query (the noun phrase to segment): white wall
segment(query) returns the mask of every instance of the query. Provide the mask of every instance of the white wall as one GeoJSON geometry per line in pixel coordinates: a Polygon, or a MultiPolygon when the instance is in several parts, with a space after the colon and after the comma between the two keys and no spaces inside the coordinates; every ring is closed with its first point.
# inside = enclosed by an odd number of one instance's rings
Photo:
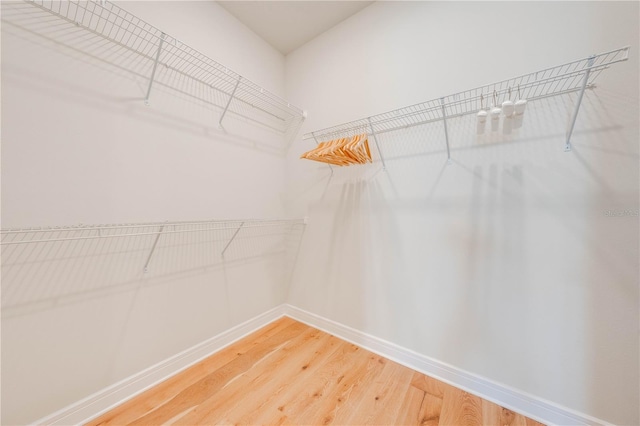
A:
{"type": "MultiPolygon", "coordinates": [[[[445,167],[441,125],[436,124],[380,138],[388,167],[383,173],[378,166],[336,171],[330,181],[328,167],[296,159],[312,143],[295,143],[286,164],[279,154],[280,137],[232,116],[225,120],[226,133],[217,129],[218,109],[159,87],[152,92],[150,108],[142,104],[147,82],[12,24],[3,2],[2,51],[2,227],[218,218],[310,216],[288,302],[486,377],[615,423],[638,424],[638,217],[606,218],[604,210],[638,209],[638,3],[376,3],[284,59],[213,2],[125,2],[122,6],[249,78],[309,110],[306,132],[630,44],[632,60],[602,74],[598,89],[585,96],[570,155],[561,149],[575,94],[530,104],[524,128],[511,138],[475,138],[473,116],[450,121],[454,165],[445,167]]],[[[2,424],[17,424],[37,419],[286,300],[281,253],[249,235],[221,263],[218,249],[231,235],[222,234],[203,252],[192,239],[160,246],[149,274],[140,272],[151,243],[150,239],[105,247],[76,245],[60,248],[55,261],[29,264],[3,259],[2,367],[2,424]]],[[[98,56],[110,54],[101,44],[87,44],[98,56]]],[[[62,38],[81,44],[72,31],[62,33],[62,38]]]]}
{"type": "MultiPolygon", "coordinates": [[[[143,104],[148,82],[96,58],[101,57],[127,68],[126,56],[85,33],[45,18],[26,3],[3,3],[2,46],[2,228],[180,220],[283,217],[284,165],[282,137],[231,114],[225,118],[226,132],[217,128],[220,109],[159,86],[153,88],[150,107],[143,104]]],[[[278,235],[261,237],[243,230],[222,263],[219,252],[235,231],[229,230],[206,237],[180,234],[160,241],[147,274],[141,272],[154,238],[106,240],[48,245],[34,245],[20,250],[3,247],[2,374],[2,424],[17,424],[33,421],[284,302],[286,293],[278,235]]],[[[127,2],[121,6],[279,95],[284,89],[284,57],[213,2],[127,2]]]]}
{"type": "Polygon", "coordinates": [[[377,2],[286,57],[287,98],[310,111],[302,133],[439,97],[631,44],[631,59],[602,73],[596,90],[586,93],[573,137],[574,151],[563,153],[564,138],[577,95],[571,94],[530,103],[523,128],[511,136],[476,136],[473,115],[448,121],[454,164],[447,166],[441,122],[379,137],[388,168],[380,172],[380,164],[330,172],[328,166],[297,159],[314,145],[312,141],[299,142],[291,149],[287,166],[289,213],[310,216],[289,296],[291,304],[544,399],[617,424],[638,424],[638,320],[638,216],[608,217],[605,210],[638,210],[638,38],[638,3],[592,2],[472,2],[377,2]]]}

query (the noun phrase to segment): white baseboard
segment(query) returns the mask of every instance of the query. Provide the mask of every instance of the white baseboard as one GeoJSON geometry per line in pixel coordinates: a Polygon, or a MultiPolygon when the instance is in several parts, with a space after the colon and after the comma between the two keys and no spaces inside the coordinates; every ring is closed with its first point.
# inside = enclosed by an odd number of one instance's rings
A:
{"type": "Polygon", "coordinates": [[[60,425],[83,424],[93,419],[240,339],[285,315],[359,346],[420,372],[548,425],[609,425],[610,423],[578,412],[477,375],[471,373],[355,329],[287,304],[283,304],[167,359],[64,408],[33,423],[39,425],[60,425]]]}
{"type": "Polygon", "coordinates": [[[284,314],[294,319],[326,332],[424,374],[437,379],[538,421],[550,425],[609,425],[610,423],[570,409],[510,387],[490,380],[402,347],[395,344],[344,325],[290,305],[285,305],[284,314]]]}
{"type": "Polygon", "coordinates": [[[33,423],[37,425],[70,425],[83,424],[93,419],[174,375],[251,333],[263,327],[284,315],[285,305],[281,305],[249,320],[169,358],[64,408],[33,423]]]}

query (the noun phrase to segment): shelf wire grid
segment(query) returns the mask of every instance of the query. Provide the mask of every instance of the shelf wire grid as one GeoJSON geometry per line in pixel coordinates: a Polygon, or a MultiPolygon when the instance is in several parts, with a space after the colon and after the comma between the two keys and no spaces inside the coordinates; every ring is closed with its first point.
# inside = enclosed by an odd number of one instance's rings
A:
{"type": "Polygon", "coordinates": [[[590,70],[586,88],[593,88],[599,75],[613,64],[628,60],[629,46],[560,65],[450,95],[345,123],[305,134],[303,140],[314,139],[321,142],[347,136],[364,131],[373,131],[377,134],[381,134],[437,121],[443,120],[443,102],[446,119],[476,113],[482,109],[488,110],[494,104],[499,107],[503,101],[523,99],[530,101],[580,90],[585,73],[590,70]]]}
{"type": "Polygon", "coordinates": [[[20,23],[38,31],[47,32],[47,37],[59,37],[63,43],[71,44],[74,49],[90,51],[92,46],[110,44],[100,59],[150,81],[152,77],[152,69],[157,57],[157,70],[152,85],[160,85],[188,95],[214,105],[222,111],[228,105],[228,111],[246,118],[253,119],[287,136],[291,134],[293,129],[297,132],[304,118],[303,110],[182,42],[112,3],[98,0],[22,0],[22,2],[3,2],[3,20],[10,19],[11,13],[4,13],[13,7],[13,15],[22,14],[20,23]],[[80,39],[76,33],[68,34],[79,28],[102,40],[80,39]],[[205,88],[214,91],[213,95],[206,94],[205,88]],[[64,20],[67,24],[64,29],[61,24],[64,20]]]}
{"type": "Polygon", "coordinates": [[[62,300],[107,291],[116,291],[144,283],[158,283],[227,268],[258,262],[271,262],[270,270],[284,280],[290,277],[305,226],[304,220],[270,220],[248,219],[244,220],[219,220],[70,226],[65,227],[9,229],[1,229],[2,291],[2,308],[10,308],[9,314],[39,306],[43,303],[57,303],[62,300]]]}
{"type": "Polygon", "coordinates": [[[296,225],[305,222],[300,219],[281,219],[275,220],[247,219],[245,220],[218,220],[196,221],[161,222],[117,224],[65,226],[51,227],[13,228],[0,230],[1,239],[0,246],[4,246],[84,240],[153,236],[159,234],[175,234],[194,233],[212,231],[237,230],[242,223],[242,229],[273,227],[296,225]]]}

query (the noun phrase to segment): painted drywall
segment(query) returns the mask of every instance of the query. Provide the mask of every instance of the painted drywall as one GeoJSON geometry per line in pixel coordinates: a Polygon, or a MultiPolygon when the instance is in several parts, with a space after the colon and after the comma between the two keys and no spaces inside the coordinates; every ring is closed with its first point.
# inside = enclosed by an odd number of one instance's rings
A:
{"type": "Polygon", "coordinates": [[[379,136],[379,144],[387,163],[343,169],[299,159],[301,153],[314,147],[314,141],[299,141],[292,146],[287,164],[288,206],[290,214],[309,216],[289,295],[292,305],[554,403],[617,424],[638,424],[638,307],[638,153],[638,39],[638,3],[594,2],[377,2],[286,57],[286,95],[293,102],[303,105],[310,112],[302,133],[375,114],[630,45],[630,61],[613,66],[599,77],[597,88],[585,94],[573,139],[574,151],[563,153],[564,139],[577,96],[570,94],[530,103],[521,129],[511,135],[477,135],[474,115],[448,121],[453,163],[447,166],[442,122],[379,136]]]}
{"type": "MultiPolygon", "coordinates": [[[[143,102],[149,80],[131,75],[126,52],[50,17],[27,3],[2,3],[2,228],[211,219],[276,218],[283,217],[284,162],[282,137],[231,113],[226,116],[223,129],[217,128],[221,109],[158,85],[153,88],[148,107],[143,102]]],[[[142,271],[153,246],[153,236],[2,247],[2,424],[21,424],[34,421],[284,302],[286,295],[282,228],[272,227],[266,235],[256,229],[240,231],[222,261],[221,252],[236,230],[208,233],[177,234],[160,238],[146,274],[142,271]]],[[[122,7],[277,94],[284,93],[284,57],[213,2],[125,2],[122,7]]],[[[148,64],[139,68],[143,74],[151,70],[148,64]]],[[[184,81],[185,93],[192,88],[184,81]]]]}
{"type": "Polygon", "coordinates": [[[213,1],[180,1],[163,2],[162,7],[149,6],[147,1],[117,1],[116,4],[153,25],[244,76],[264,88],[279,96],[284,96],[284,59],[282,54],[213,1]]]}

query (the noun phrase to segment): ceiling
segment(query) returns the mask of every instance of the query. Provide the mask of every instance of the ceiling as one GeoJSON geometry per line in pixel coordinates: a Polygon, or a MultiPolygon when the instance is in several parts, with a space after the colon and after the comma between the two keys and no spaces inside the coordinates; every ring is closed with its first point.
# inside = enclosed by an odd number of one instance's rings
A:
{"type": "Polygon", "coordinates": [[[219,1],[218,3],[240,21],[279,51],[286,55],[332,27],[373,3],[373,1],[219,1]]]}

